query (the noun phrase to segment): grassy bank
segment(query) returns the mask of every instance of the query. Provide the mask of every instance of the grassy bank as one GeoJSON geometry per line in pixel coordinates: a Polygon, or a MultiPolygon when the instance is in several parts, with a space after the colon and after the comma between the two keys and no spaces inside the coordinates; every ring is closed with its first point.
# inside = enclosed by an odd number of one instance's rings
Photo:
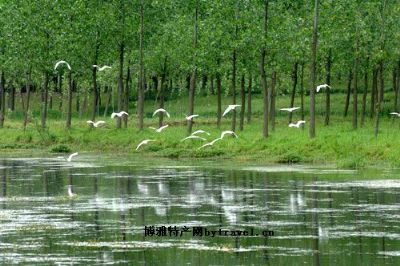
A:
{"type": "MultiPolygon", "coordinates": [[[[323,126],[323,118],[320,114],[317,124],[317,137],[309,140],[308,133],[308,124],[304,129],[288,128],[287,123],[287,113],[278,112],[275,132],[271,131],[270,137],[266,140],[261,137],[262,128],[261,113],[261,99],[256,97],[254,103],[254,117],[250,124],[245,123],[244,131],[237,130],[238,139],[226,137],[213,146],[202,149],[198,149],[204,142],[197,140],[180,141],[186,136],[186,130],[184,118],[186,97],[177,100],[168,102],[165,107],[171,112],[171,118],[165,121],[171,126],[161,133],[157,133],[147,127],[157,125],[158,119],[150,117],[156,105],[153,101],[146,104],[146,129],[141,132],[136,129],[136,119],[134,115],[129,116],[129,129],[115,129],[115,122],[106,117],[107,126],[103,128],[91,129],[86,124],[86,118],[79,119],[74,117],[71,131],[66,131],[63,120],[50,119],[48,123],[49,130],[41,131],[38,126],[39,117],[34,116],[24,133],[21,120],[16,117],[6,120],[5,128],[1,129],[0,147],[3,151],[19,149],[42,149],[55,152],[68,152],[72,151],[89,152],[104,152],[129,154],[138,153],[152,157],[187,158],[214,158],[271,163],[313,163],[318,164],[333,163],[340,167],[354,168],[372,166],[398,167],[400,154],[400,140],[398,136],[400,120],[393,120],[388,115],[383,116],[379,137],[375,138],[373,134],[373,123],[368,117],[365,126],[356,130],[351,129],[351,116],[345,119],[338,113],[333,112],[330,127],[323,126]],[[144,139],[153,139],[158,140],[145,146],[136,153],[136,145],[144,139]]],[[[195,123],[194,130],[201,129],[211,132],[211,136],[204,136],[210,141],[218,137],[221,131],[230,129],[230,117],[224,119],[221,128],[217,129],[215,122],[214,97],[210,96],[198,98],[196,113],[200,114],[200,118],[195,123]]],[[[283,107],[288,105],[288,99],[282,97],[276,107],[283,107]]],[[[337,102],[336,107],[341,105],[342,95],[337,95],[332,99],[337,102]]],[[[292,117],[295,121],[300,118],[298,112],[292,117]]],[[[230,99],[224,99],[227,105],[230,99]]]]}

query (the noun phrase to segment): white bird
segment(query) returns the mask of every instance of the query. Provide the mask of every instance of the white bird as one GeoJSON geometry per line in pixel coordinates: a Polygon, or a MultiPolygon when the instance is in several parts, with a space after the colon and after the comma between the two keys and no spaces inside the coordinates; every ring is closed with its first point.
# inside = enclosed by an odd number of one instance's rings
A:
{"type": "Polygon", "coordinates": [[[161,127],[157,129],[153,127],[148,127],[152,129],[153,129],[158,133],[159,133],[169,126],[168,123],[167,125],[161,126],[161,127]]]}
{"type": "Polygon", "coordinates": [[[114,118],[116,117],[114,116],[122,117],[124,115],[128,116],[130,114],[126,113],[128,112],[122,111],[118,113],[113,112],[111,115],[112,120],[114,118]]]}
{"type": "Polygon", "coordinates": [[[93,65],[93,67],[98,69],[99,73],[100,71],[104,71],[106,69],[111,69],[111,67],[106,65],[102,67],[100,67],[97,65],[93,65]]]}
{"type": "Polygon", "coordinates": [[[78,154],[78,152],[74,153],[72,153],[68,158],[64,158],[69,162],[71,162],[73,157],[77,156],[78,154]]]}
{"type": "Polygon", "coordinates": [[[209,135],[211,134],[203,130],[198,130],[194,132],[190,135],[206,134],[209,135]]]}
{"type": "Polygon", "coordinates": [[[98,126],[106,123],[106,122],[101,120],[96,122],[94,122],[90,120],[89,121],[88,119],[87,124],[91,125],[90,124],[97,128],[98,126]]]}
{"type": "Polygon", "coordinates": [[[292,107],[290,108],[282,108],[279,110],[283,111],[292,112],[300,108],[301,107],[292,107]]]}
{"type": "Polygon", "coordinates": [[[303,124],[307,121],[302,120],[298,120],[300,121],[297,121],[297,123],[291,123],[290,122],[289,127],[294,127],[299,128],[301,124],[303,124]]]}
{"type": "Polygon", "coordinates": [[[223,131],[221,134],[220,139],[223,139],[224,136],[228,134],[235,136],[237,139],[238,137],[238,136],[235,132],[228,130],[227,131],[223,131]]]}
{"type": "Polygon", "coordinates": [[[71,70],[71,68],[69,64],[65,61],[61,60],[62,61],[58,61],[55,65],[54,70],[56,70],[60,64],[66,64],[68,69],[71,70]]]}
{"type": "Polygon", "coordinates": [[[186,115],[186,120],[190,121],[191,120],[194,118],[200,116],[196,114],[193,115],[187,116],[186,115]]]}
{"type": "Polygon", "coordinates": [[[205,147],[214,145],[214,143],[222,139],[220,138],[218,138],[210,142],[205,144],[198,148],[200,149],[205,147]]]}
{"type": "Polygon", "coordinates": [[[76,195],[76,194],[72,192],[72,186],[70,185],[68,185],[68,196],[71,197],[75,197],[76,195]]]}
{"type": "Polygon", "coordinates": [[[165,109],[161,108],[160,108],[156,110],[155,110],[153,114],[153,118],[157,113],[162,112],[164,113],[168,116],[166,117],[170,117],[170,115],[165,109]]]}
{"type": "Polygon", "coordinates": [[[399,117],[400,117],[400,113],[395,112],[391,112],[390,115],[395,115],[399,117]]]}
{"type": "Polygon", "coordinates": [[[145,139],[147,140],[144,140],[137,145],[136,150],[137,150],[143,145],[145,145],[149,143],[149,142],[153,142],[156,140],[145,139]]]}
{"type": "Polygon", "coordinates": [[[318,85],[316,88],[316,92],[319,92],[321,88],[322,89],[330,88],[332,87],[327,84],[321,84],[323,85],[318,85]]]}
{"type": "Polygon", "coordinates": [[[240,107],[242,105],[228,105],[228,106],[224,112],[222,116],[224,116],[228,113],[233,110],[235,110],[236,107],[240,107]]]}
{"type": "Polygon", "coordinates": [[[206,139],[195,135],[191,135],[181,140],[182,141],[184,141],[190,139],[199,139],[205,141],[206,141],[206,139]]]}

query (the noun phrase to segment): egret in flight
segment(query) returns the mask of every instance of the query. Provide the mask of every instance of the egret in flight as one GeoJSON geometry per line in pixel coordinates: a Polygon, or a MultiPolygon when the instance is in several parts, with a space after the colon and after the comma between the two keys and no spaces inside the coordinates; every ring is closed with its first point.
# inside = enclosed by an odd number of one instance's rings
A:
{"type": "Polygon", "coordinates": [[[193,120],[193,118],[200,116],[196,114],[193,115],[187,116],[186,115],[186,120],[189,121],[193,120]]]}
{"type": "Polygon", "coordinates": [[[136,150],[136,151],[143,145],[145,145],[149,143],[149,142],[153,142],[156,140],[145,139],[147,140],[144,140],[137,145],[136,150]]]}
{"type": "Polygon", "coordinates": [[[154,130],[158,133],[159,133],[169,126],[168,124],[163,126],[162,126],[159,128],[158,129],[153,127],[149,127],[149,128],[154,130]]]}
{"type": "Polygon", "coordinates": [[[222,116],[224,116],[228,113],[233,110],[235,110],[235,108],[239,107],[242,105],[238,105],[234,104],[236,105],[228,105],[228,106],[224,112],[222,116]]]}
{"type": "Polygon", "coordinates": [[[97,65],[93,65],[93,67],[98,69],[99,73],[100,71],[104,71],[106,69],[111,69],[111,67],[106,65],[102,67],[101,67],[97,65]]]}
{"type": "Polygon", "coordinates": [[[198,148],[200,149],[205,147],[214,145],[216,142],[221,140],[221,138],[216,138],[218,139],[215,139],[212,141],[203,145],[200,147],[198,148]]]}
{"type": "Polygon", "coordinates": [[[316,92],[319,92],[321,88],[322,89],[331,88],[328,84],[321,84],[323,85],[318,85],[316,88],[316,92]]]}
{"type": "Polygon", "coordinates": [[[191,135],[181,140],[182,141],[184,141],[190,139],[199,139],[205,141],[206,141],[206,139],[195,135],[191,135]]]}
{"type": "Polygon", "coordinates": [[[101,120],[96,122],[94,122],[90,120],[89,121],[88,119],[87,124],[92,125],[92,126],[97,128],[98,126],[106,123],[106,122],[101,120]]]}
{"type": "Polygon", "coordinates": [[[223,131],[221,134],[220,139],[223,139],[224,136],[228,134],[235,136],[237,139],[238,137],[238,136],[235,132],[228,130],[227,131],[223,131]]]}
{"type": "Polygon", "coordinates": [[[394,115],[400,117],[400,113],[395,112],[391,112],[390,115],[394,115]]]}
{"type": "Polygon", "coordinates": [[[165,110],[166,109],[160,108],[156,110],[155,110],[152,116],[154,117],[157,113],[161,112],[166,114],[168,118],[169,116],[170,118],[170,114],[165,110]]]}
{"type": "Polygon", "coordinates": [[[69,64],[65,61],[61,60],[62,61],[58,61],[55,65],[54,70],[56,70],[60,64],[66,64],[67,67],[70,71],[71,69],[71,68],[69,64]]]}
{"type": "Polygon", "coordinates": [[[291,123],[290,122],[289,127],[294,127],[299,128],[301,124],[305,124],[306,121],[302,120],[298,120],[300,121],[297,121],[297,123],[291,123]]]}
{"type": "Polygon", "coordinates": [[[130,114],[126,113],[128,112],[122,111],[118,113],[113,112],[111,115],[111,117],[113,120],[116,116],[121,117],[124,115],[128,116],[130,114]]]}
{"type": "Polygon", "coordinates": [[[283,111],[292,112],[300,108],[301,107],[292,107],[290,108],[282,108],[279,110],[283,111]]]}
{"type": "Polygon", "coordinates": [[[198,130],[194,132],[190,135],[206,134],[209,135],[211,134],[203,130],[198,130]]]}
{"type": "Polygon", "coordinates": [[[68,185],[68,196],[71,198],[76,196],[75,192],[74,194],[72,190],[72,185],[68,185]]]}

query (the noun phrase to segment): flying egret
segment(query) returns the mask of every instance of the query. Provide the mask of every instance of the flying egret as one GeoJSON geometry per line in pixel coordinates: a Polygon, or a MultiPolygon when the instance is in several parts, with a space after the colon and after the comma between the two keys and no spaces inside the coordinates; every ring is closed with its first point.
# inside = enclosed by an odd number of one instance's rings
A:
{"type": "Polygon", "coordinates": [[[181,140],[182,141],[184,141],[190,139],[199,139],[205,141],[206,141],[206,139],[195,135],[191,135],[181,140]]]}
{"type": "Polygon", "coordinates": [[[98,69],[99,73],[100,71],[104,71],[106,69],[111,69],[111,67],[106,65],[105,65],[102,67],[101,67],[97,65],[93,65],[93,67],[98,69]]]}
{"type": "Polygon", "coordinates": [[[228,106],[224,112],[222,116],[224,116],[228,113],[233,110],[235,110],[236,107],[240,107],[242,105],[228,105],[228,106]]]}
{"type": "Polygon", "coordinates": [[[190,135],[206,134],[209,135],[211,134],[203,130],[198,130],[194,132],[190,135]]]}
{"type": "Polygon", "coordinates": [[[205,147],[214,145],[216,142],[221,140],[221,138],[216,138],[218,139],[215,139],[212,141],[203,145],[200,147],[198,148],[200,149],[205,147]]]}
{"type": "Polygon", "coordinates": [[[289,127],[294,127],[299,128],[301,124],[305,124],[306,121],[302,120],[298,120],[300,121],[297,121],[297,123],[291,123],[290,122],[289,127]]]}
{"type": "Polygon", "coordinates": [[[149,142],[153,142],[156,140],[145,139],[147,140],[144,140],[137,145],[136,150],[136,151],[143,145],[145,145],[149,143],[149,142]]]}
{"type": "Polygon", "coordinates": [[[196,114],[193,115],[187,116],[186,115],[186,120],[189,121],[193,120],[193,118],[200,116],[196,114]]]}
{"type": "Polygon", "coordinates": [[[161,108],[160,108],[156,110],[155,110],[153,114],[153,118],[157,113],[162,112],[164,113],[168,116],[166,117],[170,117],[170,115],[165,109],[161,108]]]}
{"type": "Polygon", "coordinates": [[[395,112],[391,112],[390,115],[395,115],[399,117],[400,117],[400,113],[395,112]]]}
{"type": "Polygon", "coordinates": [[[68,196],[71,198],[76,196],[75,192],[74,194],[72,190],[72,185],[68,185],[68,196]]]}
{"type": "Polygon", "coordinates": [[[159,133],[163,131],[163,130],[169,126],[168,124],[163,126],[162,126],[159,128],[158,129],[152,128],[155,129],[156,132],[159,133]]]}
{"type": "Polygon", "coordinates": [[[220,139],[223,139],[224,136],[228,134],[235,136],[237,139],[238,137],[238,136],[235,132],[228,130],[227,131],[223,131],[221,134],[220,139]]]}
{"type": "Polygon", "coordinates": [[[70,157],[66,158],[64,157],[65,160],[69,162],[71,162],[73,157],[77,156],[78,154],[78,152],[74,153],[72,153],[72,154],[68,156],[70,157]]]}
{"type": "Polygon", "coordinates": [[[89,121],[88,119],[87,124],[92,125],[92,126],[97,128],[98,126],[106,123],[106,122],[101,120],[96,122],[94,122],[90,120],[89,121]]]}
{"type": "Polygon", "coordinates": [[[332,87],[327,84],[321,84],[323,85],[318,85],[316,88],[316,92],[319,92],[321,88],[322,89],[330,88],[332,87]]]}
{"type": "Polygon", "coordinates": [[[122,111],[118,113],[113,112],[111,115],[111,117],[113,120],[116,116],[121,117],[124,115],[128,116],[130,114],[126,113],[128,112],[122,111]]]}
{"type": "Polygon", "coordinates": [[[55,65],[54,70],[56,70],[60,64],[66,64],[68,69],[71,70],[71,68],[69,64],[65,61],[63,60],[58,61],[55,65]]]}
{"type": "Polygon", "coordinates": [[[290,108],[282,108],[279,110],[283,111],[292,112],[300,108],[301,107],[292,107],[290,108]]]}

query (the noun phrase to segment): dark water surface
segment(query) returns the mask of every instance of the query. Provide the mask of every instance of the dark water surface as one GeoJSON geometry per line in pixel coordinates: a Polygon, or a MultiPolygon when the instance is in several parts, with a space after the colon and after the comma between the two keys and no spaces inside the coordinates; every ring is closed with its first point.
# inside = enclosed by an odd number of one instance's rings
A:
{"type": "Polygon", "coordinates": [[[113,158],[109,156],[80,155],[71,164],[59,158],[48,156],[33,157],[10,156],[0,159],[0,264],[41,265],[304,265],[400,265],[400,181],[398,173],[378,171],[368,174],[351,171],[339,171],[322,168],[312,169],[305,167],[264,167],[221,164],[214,162],[182,162],[145,158],[113,158]],[[245,230],[254,232],[252,236],[193,236],[195,231],[228,230],[245,230]],[[68,186],[72,186],[73,197],[68,196],[68,186]],[[146,231],[151,235],[145,236],[145,226],[156,231],[146,231]],[[164,233],[164,225],[166,236],[156,236],[164,233]]]}

